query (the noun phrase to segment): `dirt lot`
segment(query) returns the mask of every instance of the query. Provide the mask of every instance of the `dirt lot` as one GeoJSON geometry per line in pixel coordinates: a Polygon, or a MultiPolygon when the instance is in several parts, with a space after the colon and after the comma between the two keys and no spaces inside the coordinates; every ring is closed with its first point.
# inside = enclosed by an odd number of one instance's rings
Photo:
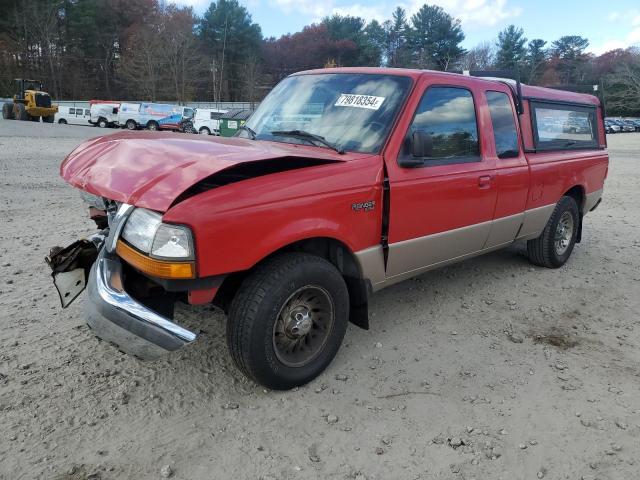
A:
{"type": "Polygon", "coordinates": [[[102,132],[92,128],[0,121],[0,479],[160,479],[169,464],[174,479],[530,479],[636,479],[640,470],[640,184],[640,133],[610,136],[611,167],[603,204],[587,217],[584,236],[567,265],[557,271],[530,267],[519,246],[424,275],[375,294],[371,305],[372,329],[366,332],[351,325],[340,353],[328,370],[310,385],[286,393],[267,391],[246,380],[231,364],[224,338],[224,316],[207,308],[179,310],[181,321],[204,332],[197,344],[156,363],[143,363],[96,339],[85,326],[81,301],[62,312],[43,259],[51,245],[65,245],[93,230],[77,193],[58,177],[59,162],[81,141],[102,132]]]}

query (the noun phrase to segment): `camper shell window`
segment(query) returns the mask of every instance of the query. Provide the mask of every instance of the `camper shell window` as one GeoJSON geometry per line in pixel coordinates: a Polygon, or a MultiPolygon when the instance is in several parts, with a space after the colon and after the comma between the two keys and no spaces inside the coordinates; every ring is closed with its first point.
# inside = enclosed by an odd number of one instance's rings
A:
{"type": "Polygon", "coordinates": [[[532,124],[536,150],[564,150],[598,148],[598,135],[597,112],[595,106],[583,105],[544,101],[531,100],[532,124]]]}

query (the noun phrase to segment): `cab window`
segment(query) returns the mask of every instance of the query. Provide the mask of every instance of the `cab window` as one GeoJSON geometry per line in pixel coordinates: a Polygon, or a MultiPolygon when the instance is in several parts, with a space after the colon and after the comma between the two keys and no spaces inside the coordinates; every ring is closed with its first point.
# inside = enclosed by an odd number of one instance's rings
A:
{"type": "Polygon", "coordinates": [[[480,161],[479,140],[474,100],[471,92],[465,88],[442,86],[435,86],[429,88],[423,95],[408,133],[408,139],[412,138],[414,132],[419,131],[425,132],[429,136],[432,143],[431,155],[425,158],[424,166],[480,161]]]}
{"type": "Polygon", "coordinates": [[[491,91],[487,91],[486,96],[493,128],[496,153],[499,159],[517,157],[519,154],[518,138],[512,105],[508,95],[503,92],[491,91]]]}
{"type": "Polygon", "coordinates": [[[69,115],[75,115],[75,108],[70,108],[69,111],[69,115]]]}

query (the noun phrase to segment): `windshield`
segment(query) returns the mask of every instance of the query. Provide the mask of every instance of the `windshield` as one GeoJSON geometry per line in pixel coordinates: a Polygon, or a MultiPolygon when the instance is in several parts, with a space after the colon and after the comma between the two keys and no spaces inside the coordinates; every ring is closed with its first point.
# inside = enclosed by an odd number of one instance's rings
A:
{"type": "MultiPolygon", "coordinates": [[[[378,152],[386,138],[396,115],[411,85],[411,78],[398,76],[361,74],[309,74],[289,77],[279,83],[265,99],[246,124],[256,135],[255,139],[289,143],[322,145],[312,139],[298,134],[284,136],[282,132],[299,131],[319,136],[340,150],[373,153],[378,152]]],[[[245,129],[238,132],[237,137],[252,138],[252,133],[245,129]]]]}

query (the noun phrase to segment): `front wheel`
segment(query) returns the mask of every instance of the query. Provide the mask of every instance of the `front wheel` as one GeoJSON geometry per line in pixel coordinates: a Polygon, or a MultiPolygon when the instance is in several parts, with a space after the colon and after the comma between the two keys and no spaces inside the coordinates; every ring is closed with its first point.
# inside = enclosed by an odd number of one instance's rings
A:
{"type": "Polygon", "coordinates": [[[573,197],[563,196],[557,204],[542,233],[537,239],[527,241],[527,248],[529,259],[533,264],[550,268],[558,268],[565,264],[571,254],[576,242],[580,219],[580,213],[576,202],[573,197]]]}
{"type": "Polygon", "coordinates": [[[227,342],[234,362],[243,373],[266,387],[279,390],[286,390],[309,382],[321,373],[332,361],[340,346],[347,328],[349,309],[349,299],[346,284],[337,269],[325,259],[304,253],[285,253],[267,260],[245,279],[231,304],[227,326],[227,342]]]}
{"type": "Polygon", "coordinates": [[[159,129],[159,125],[158,123],[154,121],[150,121],[147,125],[147,129],[151,131],[158,131],[159,129]]]}

